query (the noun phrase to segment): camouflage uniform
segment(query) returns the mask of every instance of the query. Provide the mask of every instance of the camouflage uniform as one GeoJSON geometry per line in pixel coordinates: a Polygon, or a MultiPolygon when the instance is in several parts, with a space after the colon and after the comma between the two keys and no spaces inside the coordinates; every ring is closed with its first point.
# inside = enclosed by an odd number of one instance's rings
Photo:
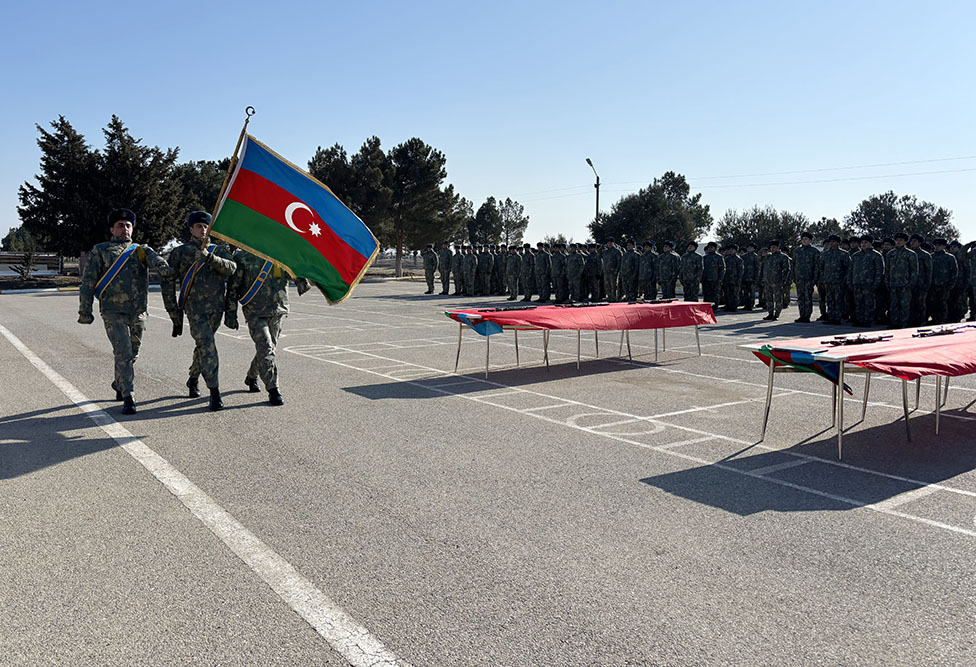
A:
{"type": "Polygon", "coordinates": [[[698,301],[700,284],[703,271],[703,263],[702,256],[695,251],[688,250],[680,258],[679,279],[683,287],[683,301],[698,301]]]}
{"type": "Polygon", "coordinates": [[[958,267],[955,257],[943,250],[932,253],[931,258],[931,281],[927,297],[927,311],[931,315],[933,324],[945,324],[949,319],[949,299],[950,291],[957,281],[958,267]]]}
{"type": "Polygon", "coordinates": [[[597,249],[593,248],[587,253],[584,261],[582,293],[584,301],[599,301],[602,296],[602,267],[601,258],[597,249]]]}
{"type": "Polygon", "coordinates": [[[844,288],[850,271],[850,255],[845,251],[839,248],[829,248],[820,253],[820,271],[826,291],[826,305],[828,320],[838,324],[844,317],[846,305],[844,288]]]}
{"type": "Polygon", "coordinates": [[[968,251],[968,258],[965,264],[967,268],[970,316],[967,319],[967,321],[976,321],[976,248],[967,245],[968,251]]]}
{"type": "Polygon", "coordinates": [[[522,301],[531,301],[532,296],[536,293],[534,266],[535,256],[530,248],[524,248],[521,267],[521,279],[524,297],[522,301]]]}
{"type": "Polygon", "coordinates": [[[464,257],[463,271],[464,279],[464,296],[475,296],[477,292],[476,289],[476,281],[478,262],[478,258],[474,253],[473,249],[469,248],[464,257]]]}
{"type": "Polygon", "coordinates": [[[438,256],[432,248],[428,248],[422,253],[424,266],[425,278],[428,289],[427,294],[432,294],[434,290],[434,283],[435,275],[438,265],[438,256]]]}
{"type": "MultiPolygon", "coordinates": [[[[105,289],[99,299],[99,309],[107,335],[113,348],[114,364],[113,388],[124,397],[131,397],[134,380],[133,364],[138,356],[148,314],[148,267],[158,269],[167,284],[172,273],[165,260],[148,246],[139,245],[105,289]]],[[[90,253],[80,288],[79,321],[92,322],[92,311],[96,285],[118,257],[131,245],[130,241],[113,237],[111,241],[95,245],[90,253]]],[[[172,288],[163,292],[164,305],[169,313],[176,313],[176,306],[172,288]]]]}
{"type": "Polygon", "coordinates": [[[786,286],[789,275],[789,259],[782,251],[768,252],[763,261],[762,271],[768,314],[768,319],[777,319],[781,311],[783,299],[782,293],[786,286]]]}
{"type": "Polygon", "coordinates": [[[514,300],[518,297],[519,289],[519,281],[521,273],[522,258],[517,251],[509,251],[505,261],[506,282],[509,295],[508,300],[514,300]]]}
{"type": "Polygon", "coordinates": [[[744,260],[734,252],[725,257],[725,264],[726,268],[723,282],[723,286],[725,310],[731,312],[737,310],[739,303],[740,294],[742,290],[741,284],[744,267],[744,260]]]}
{"type": "Polygon", "coordinates": [[[537,253],[534,259],[534,267],[536,283],[536,288],[539,296],[538,302],[548,302],[551,297],[551,265],[552,257],[544,248],[540,248],[537,253]]]}
{"type": "Polygon", "coordinates": [[[716,252],[707,250],[702,260],[702,297],[704,302],[711,303],[714,309],[718,308],[721,300],[722,286],[726,271],[726,266],[724,257],[716,252]]]}
{"type": "MultiPolygon", "coordinates": [[[[219,388],[218,374],[219,366],[215,337],[225,310],[226,282],[236,269],[236,264],[228,246],[222,244],[216,246],[198,270],[182,305],[188,320],[190,331],[195,343],[189,374],[190,382],[195,385],[198,377],[202,375],[208,388],[219,388]]],[[[192,240],[174,249],[169,256],[169,264],[174,270],[174,285],[163,285],[164,290],[176,288],[178,294],[185,277],[196,262],[201,246],[199,242],[192,240]]]]}
{"type": "MultiPolygon", "coordinates": [[[[288,312],[288,297],[287,293],[288,277],[276,263],[265,280],[255,294],[242,309],[256,352],[246,376],[246,384],[253,384],[259,376],[266,389],[270,392],[279,390],[279,381],[276,363],[276,347],[284,318],[288,312]]],[[[236,322],[238,301],[247,294],[265,264],[265,260],[245,250],[238,250],[235,254],[236,270],[228,282],[225,318],[228,323],[236,322]]]]}
{"type": "Polygon", "coordinates": [[[888,253],[886,265],[886,283],[890,291],[889,304],[889,315],[892,328],[904,328],[908,326],[912,289],[917,279],[918,273],[918,256],[908,247],[903,246],[894,248],[888,253]]]}
{"type": "Polygon", "coordinates": [[[640,255],[633,249],[628,249],[622,256],[620,270],[619,274],[623,288],[620,298],[626,301],[635,301],[637,297],[637,286],[639,271],[640,255]]]}
{"type": "Polygon", "coordinates": [[[490,276],[491,288],[489,294],[502,295],[505,291],[505,264],[507,260],[507,249],[504,253],[496,246],[494,250],[492,266],[490,276]]]}
{"type": "Polygon", "coordinates": [[[568,288],[568,300],[580,302],[585,300],[587,295],[583,288],[583,276],[586,258],[576,247],[571,247],[569,254],[566,259],[566,268],[568,288]]]}
{"type": "Polygon", "coordinates": [[[450,292],[450,279],[453,266],[453,258],[454,254],[449,247],[445,246],[438,251],[438,266],[440,270],[440,276],[442,287],[441,295],[448,295],[450,292]]]}
{"type": "Polygon", "coordinates": [[[620,297],[618,290],[618,279],[622,258],[622,252],[617,246],[604,248],[601,258],[601,271],[603,278],[603,290],[607,297],[608,301],[613,302],[618,301],[620,297]]]}
{"type": "Polygon", "coordinates": [[[948,321],[953,323],[961,321],[965,317],[967,309],[967,287],[969,283],[969,276],[965,253],[961,247],[957,249],[948,251],[956,259],[957,267],[957,272],[956,279],[949,292],[948,309],[948,321]]]}
{"type": "Polygon", "coordinates": [[[852,255],[849,276],[849,281],[852,287],[855,303],[855,322],[865,325],[873,324],[876,308],[875,298],[878,286],[884,282],[884,259],[880,252],[871,248],[866,250],[862,249],[852,255]]]}
{"type": "Polygon", "coordinates": [[[658,254],[651,248],[647,248],[640,256],[638,273],[639,291],[641,297],[646,300],[655,300],[657,297],[657,279],[658,271],[657,264],[658,254]]]}
{"type": "Polygon", "coordinates": [[[488,296],[490,288],[489,279],[493,257],[486,247],[482,247],[481,251],[476,255],[476,271],[474,293],[479,296],[488,296]]]}
{"type": "Polygon", "coordinates": [[[924,325],[928,318],[927,298],[932,279],[932,257],[930,253],[920,247],[911,249],[916,255],[918,259],[918,276],[915,283],[912,287],[908,326],[918,327],[924,325]]]}
{"type": "Polygon", "coordinates": [[[759,273],[759,258],[755,251],[749,251],[741,258],[743,263],[741,296],[744,310],[753,310],[755,303],[755,285],[758,279],[759,273]]]}
{"type": "Polygon", "coordinates": [[[797,294],[797,304],[800,318],[807,320],[811,317],[813,304],[812,300],[814,285],[818,283],[820,278],[820,251],[810,245],[799,245],[794,251],[793,273],[797,294]]]}
{"type": "Polygon", "coordinates": [[[457,296],[464,292],[464,279],[463,274],[464,256],[460,248],[453,253],[451,260],[451,273],[453,274],[454,284],[454,290],[453,295],[457,296]]]}
{"type": "Polygon", "coordinates": [[[568,299],[568,284],[566,270],[566,255],[560,246],[556,246],[551,256],[551,273],[556,303],[565,303],[568,299]]]}
{"type": "Polygon", "coordinates": [[[681,264],[681,258],[672,250],[659,254],[657,263],[658,265],[658,280],[661,290],[661,297],[665,299],[671,299],[676,298],[675,287],[681,264]]]}

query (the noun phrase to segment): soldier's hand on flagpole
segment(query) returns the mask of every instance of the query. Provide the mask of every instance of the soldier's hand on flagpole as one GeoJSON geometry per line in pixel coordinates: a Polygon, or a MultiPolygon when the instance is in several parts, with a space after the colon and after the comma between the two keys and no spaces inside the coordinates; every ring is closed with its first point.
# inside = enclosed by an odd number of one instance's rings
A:
{"type": "Polygon", "coordinates": [[[225,311],[224,322],[229,329],[236,330],[240,327],[239,326],[236,310],[234,311],[225,311]]]}
{"type": "Polygon", "coordinates": [[[78,324],[84,324],[89,325],[93,323],[94,319],[92,312],[79,312],[78,324]]]}
{"type": "Polygon", "coordinates": [[[161,279],[167,279],[171,278],[174,274],[174,269],[167,264],[162,264],[156,267],[156,269],[161,279]]]}
{"type": "Polygon", "coordinates": [[[211,258],[212,254],[206,247],[202,247],[196,252],[194,260],[203,263],[205,263],[211,258]]]}

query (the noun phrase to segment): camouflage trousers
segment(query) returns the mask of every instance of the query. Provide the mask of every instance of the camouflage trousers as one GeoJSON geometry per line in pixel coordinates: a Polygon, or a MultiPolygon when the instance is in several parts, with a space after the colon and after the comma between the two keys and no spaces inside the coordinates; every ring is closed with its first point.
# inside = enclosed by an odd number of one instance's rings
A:
{"type": "Polygon", "coordinates": [[[568,276],[568,299],[578,302],[582,301],[588,297],[582,290],[583,278],[582,274],[577,275],[572,275],[568,276]]]}
{"type": "Polygon", "coordinates": [[[672,299],[676,298],[676,280],[668,280],[660,283],[661,293],[661,297],[665,299],[672,299]]]}
{"type": "Polygon", "coordinates": [[[515,274],[507,276],[507,283],[508,291],[511,297],[517,297],[519,290],[519,276],[515,274]]]}
{"type": "Polygon", "coordinates": [[[563,302],[569,299],[569,283],[568,278],[564,275],[553,276],[553,286],[556,300],[562,302],[563,302]]]}
{"type": "Polygon", "coordinates": [[[539,297],[538,301],[549,301],[552,295],[551,274],[547,271],[536,271],[535,275],[536,285],[536,290],[539,297]]]}
{"type": "Polygon", "coordinates": [[[269,316],[256,316],[247,318],[247,322],[249,333],[255,345],[256,352],[247,374],[247,379],[254,380],[260,377],[266,389],[279,388],[275,356],[277,340],[280,334],[283,315],[277,314],[269,316]]]}
{"type": "Polygon", "coordinates": [[[442,292],[446,293],[450,293],[450,282],[451,272],[449,269],[440,271],[440,277],[442,288],[442,292]]]}
{"type": "Polygon", "coordinates": [[[656,300],[658,292],[656,280],[645,280],[640,280],[640,295],[646,300],[656,300]]]}
{"type": "Polygon", "coordinates": [[[134,385],[134,372],[133,365],[138,356],[147,318],[147,313],[143,313],[133,316],[121,313],[102,312],[101,315],[109,341],[112,345],[114,360],[114,379],[113,384],[123,396],[131,396],[134,385]]]}
{"type": "Polygon", "coordinates": [[[828,319],[834,321],[839,321],[844,319],[846,306],[844,285],[838,283],[825,283],[826,297],[826,311],[828,319]]]}
{"type": "Polygon", "coordinates": [[[741,284],[740,294],[740,298],[742,302],[742,306],[747,310],[752,310],[755,304],[755,282],[750,280],[750,281],[743,280],[741,284]]]}
{"type": "Polygon", "coordinates": [[[764,288],[765,301],[768,314],[773,317],[779,317],[782,309],[783,301],[783,294],[785,287],[783,284],[765,283],[764,288]]]}
{"type": "Polygon", "coordinates": [[[697,282],[687,284],[682,280],[683,298],[684,301],[692,301],[697,302],[699,298],[699,283],[697,282]]]}
{"type": "MultiPolygon", "coordinates": [[[[933,324],[946,324],[949,320],[949,289],[943,286],[933,285],[928,290],[926,307],[927,313],[931,316],[933,324]]],[[[920,324],[924,325],[925,321],[920,324]]]]}
{"type": "Polygon", "coordinates": [[[464,290],[463,279],[463,271],[453,271],[454,287],[454,294],[458,295],[462,294],[464,290]]]}
{"type": "Polygon", "coordinates": [[[818,307],[821,318],[827,319],[827,286],[823,283],[817,283],[816,286],[818,297],[818,307]]]}
{"type": "Polygon", "coordinates": [[[949,290],[948,301],[948,322],[953,323],[961,321],[965,317],[967,310],[967,288],[959,287],[953,287],[949,290]]]}
{"type": "Polygon", "coordinates": [[[720,305],[721,299],[721,282],[716,280],[716,281],[709,280],[707,281],[702,281],[702,298],[703,302],[712,304],[715,309],[720,305]]]}
{"type": "Polygon", "coordinates": [[[619,299],[618,286],[618,273],[614,272],[605,272],[603,275],[603,289],[608,301],[613,303],[619,299]]]}
{"type": "Polygon", "coordinates": [[[880,323],[888,323],[888,313],[889,293],[887,288],[882,285],[876,288],[876,305],[875,320],[880,323]]]}
{"type": "Polygon", "coordinates": [[[891,287],[889,301],[889,316],[892,328],[907,328],[909,319],[912,291],[912,287],[891,287]]]}
{"type": "Polygon", "coordinates": [[[218,373],[219,365],[215,339],[215,335],[221,323],[222,312],[218,311],[214,313],[186,313],[191,334],[195,343],[192,361],[189,371],[189,377],[192,380],[197,378],[202,374],[208,388],[219,388],[218,373]]]}
{"type": "Polygon", "coordinates": [[[908,326],[921,326],[925,324],[928,318],[928,310],[927,306],[928,296],[928,288],[918,287],[912,287],[911,291],[908,322],[908,326]]]}
{"type": "Polygon", "coordinates": [[[473,270],[466,270],[463,275],[464,277],[463,284],[464,282],[464,296],[471,296],[475,295],[475,282],[476,272],[473,270]]]}
{"type": "Polygon", "coordinates": [[[425,269],[425,278],[428,288],[428,290],[432,292],[434,288],[435,269],[425,269]]]}
{"type": "Polygon", "coordinates": [[[741,286],[739,282],[728,282],[723,284],[723,302],[726,311],[734,311],[738,309],[739,305],[740,295],[742,291],[741,286]]]}
{"type": "Polygon", "coordinates": [[[796,280],[797,302],[800,317],[809,319],[812,315],[813,301],[813,294],[814,282],[805,280],[796,280]]]}
{"type": "Polygon", "coordinates": [[[865,324],[872,324],[876,311],[876,288],[873,286],[862,286],[854,285],[853,292],[855,304],[855,320],[860,323],[865,324]]]}

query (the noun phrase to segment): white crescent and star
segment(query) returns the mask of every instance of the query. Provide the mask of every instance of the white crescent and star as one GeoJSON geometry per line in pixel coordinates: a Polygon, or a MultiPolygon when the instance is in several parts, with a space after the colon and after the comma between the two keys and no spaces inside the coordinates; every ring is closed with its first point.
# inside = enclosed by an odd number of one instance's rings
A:
{"type": "Polygon", "coordinates": [[[285,210],[285,220],[288,226],[295,231],[301,234],[309,232],[314,236],[319,236],[321,233],[321,227],[314,221],[310,224],[308,230],[303,230],[298,227],[293,220],[293,215],[296,210],[303,209],[307,211],[314,217],[314,212],[308,206],[301,202],[296,201],[288,205],[285,210]]]}

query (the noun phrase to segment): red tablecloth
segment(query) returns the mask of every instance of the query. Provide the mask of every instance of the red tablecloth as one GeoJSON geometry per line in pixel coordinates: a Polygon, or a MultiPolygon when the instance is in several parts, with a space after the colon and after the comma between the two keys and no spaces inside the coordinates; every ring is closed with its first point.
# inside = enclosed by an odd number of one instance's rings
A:
{"type": "Polygon", "coordinates": [[[444,314],[456,321],[462,321],[458,314],[496,323],[504,328],[563,330],[623,330],[669,328],[701,324],[714,324],[716,320],[710,304],[698,302],[675,302],[652,304],[618,303],[594,306],[543,306],[527,309],[500,310],[496,309],[479,309],[448,311],[444,314]]]}
{"type": "MultiPolygon", "coordinates": [[[[955,334],[925,337],[913,337],[913,333],[933,327],[887,331],[878,333],[893,336],[889,339],[873,343],[854,345],[832,346],[822,343],[832,337],[826,336],[777,341],[770,345],[772,350],[795,351],[801,350],[816,356],[827,355],[864,368],[908,380],[930,375],[937,375],[953,377],[976,373],[976,327],[964,326],[955,334]]],[[[768,358],[756,354],[768,364],[768,358]]]]}

